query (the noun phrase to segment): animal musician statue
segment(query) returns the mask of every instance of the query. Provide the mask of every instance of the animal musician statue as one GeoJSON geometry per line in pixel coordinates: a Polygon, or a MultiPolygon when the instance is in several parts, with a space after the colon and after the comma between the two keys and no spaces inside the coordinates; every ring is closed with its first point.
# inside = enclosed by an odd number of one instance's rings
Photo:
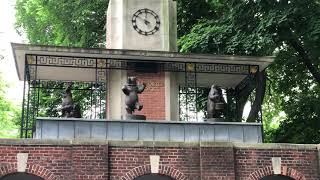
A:
{"type": "Polygon", "coordinates": [[[223,97],[221,88],[220,87],[216,85],[212,85],[208,96],[207,105],[207,111],[208,119],[213,118],[221,118],[222,114],[223,115],[226,105],[226,103],[223,97]]]}
{"type": "Polygon", "coordinates": [[[138,98],[138,94],[142,93],[144,90],[146,86],[145,83],[141,84],[137,84],[137,78],[135,77],[128,77],[127,82],[122,88],[123,93],[126,95],[125,101],[127,114],[132,114],[135,110],[136,109],[140,111],[143,107],[143,105],[139,103],[138,98]]]}
{"type": "Polygon", "coordinates": [[[77,118],[81,118],[81,113],[79,104],[73,102],[71,90],[72,83],[69,83],[65,91],[66,92],[62,94],[63,96],[61,112],[62,110],[62,117],[68,117],[66,118],[72,117],[77,118]]]}

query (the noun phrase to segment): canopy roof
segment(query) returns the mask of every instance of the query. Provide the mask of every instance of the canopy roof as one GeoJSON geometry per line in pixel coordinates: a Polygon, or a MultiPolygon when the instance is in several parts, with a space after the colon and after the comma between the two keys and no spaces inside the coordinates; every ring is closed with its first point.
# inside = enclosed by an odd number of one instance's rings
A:
{"type": "Polygon", "coordinates": [[[199,77],[205,80],[215,78],[219,81],[230,81],[229,86],[234,86],[241,82],[247,75],[251,66],[258,67],[259,72],[263,70],[273,61],[274,57],[262,57],[242,56],[220,55],[198,54],[177,53],[173,52],[152,51],[130,50],[109,49],[97,48],[82,48],[55,46],[45,46],[11,43],[12,47],[18,75],[20,80],[24,80],[24,74],[26,66],[25,61],[29,64],[38,66],[36,79],[51,80],[71,80],[94,81],[97,73],[95,68],[127,69],[121,65],[121,62],[147,62],[164,63],[166,70],[182,72],[186,70],[184,64],[189,63],[197,63],[196,69],[200,69],[199,73],[204,72],[199,77]],[[115,65],[120,63],[120,66],[114,66],[106,65],[109,59],[115,65]],[[105,63],[101,67],[101,62],[105,63]],[[170,68],[167,67],[169,64],[170,68]]]}

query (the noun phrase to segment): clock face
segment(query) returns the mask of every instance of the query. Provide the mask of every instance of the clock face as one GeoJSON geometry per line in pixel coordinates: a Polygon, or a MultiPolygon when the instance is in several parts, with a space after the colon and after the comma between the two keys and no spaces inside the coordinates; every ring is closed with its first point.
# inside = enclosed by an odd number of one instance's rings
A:
{"type": "Polygon", "coordinates": [[[160,19],[158,15],[153,11],[145,8],[146,9],[140,9],[136,12],[133,14],[132,21],[133,28],[140,34],[146,36],[155,34],[159,29],[160,27],[160,19]]]}

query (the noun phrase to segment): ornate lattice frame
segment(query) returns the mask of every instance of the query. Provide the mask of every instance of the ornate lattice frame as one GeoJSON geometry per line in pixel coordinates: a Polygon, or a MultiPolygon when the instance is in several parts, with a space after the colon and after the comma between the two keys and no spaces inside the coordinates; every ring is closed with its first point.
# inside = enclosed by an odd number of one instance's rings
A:
{"type": "MultiPolygon", "coordinates": [[[[35,100],[30,98],[32,94],[37,92],[31,92],[30,90],[39,88],[38,84],[41,84],[43,80],[37,76],[38,68],[46,66],[49,67],[76,68],[94,69],[95,73],[95,80],[91,82],[93,86],[106,87],[108,69],[119,70],[137,70],[139,64],[156,64],[157,71],[174,72],[181,72],[185,73],[185,87],[197,88],[197,74],[202,73],[231,74],[245,75],[248,77],[253,74],[249,71],[253,68],[259,71],[259,65],[239,64],[209,63],[195,62],[160,61],[158,60],[135,60],[116,58],[100,58],[88,57],[66,56],[59,56],[30,54],[26,54],[25,57],[24,92],[22,116],[21,129],[21,137],[30,137],[34,131],[35,124],[35,120],[37,113],[32,110],[38,107],[31,107],[30,102],[35,100]]],[[[236,89],[241,90],[241,86],[251,82],[247,78],[236,87],[236,89]]],[[[100,93],[106,93],[107,89],[105,87],[100,93]]],[[[35,93],[32,97],[36,97],[35,93]]]]}

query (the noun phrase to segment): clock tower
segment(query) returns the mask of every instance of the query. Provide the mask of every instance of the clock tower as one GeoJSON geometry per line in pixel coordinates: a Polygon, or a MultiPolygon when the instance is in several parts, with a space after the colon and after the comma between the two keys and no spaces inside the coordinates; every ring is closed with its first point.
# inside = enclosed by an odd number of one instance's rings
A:
{"type": "MultiPolygon", "coordinates": [[[[170,0],[110,0],[107,13],[107,49],[114,49],[135,50],[152,51],[164,51],[177,52],[177,24],[176,1],[170,0]]],[[[144,106],[142,110],[136,113],[145,115],[149,120],[178,120],[178,86],[175,80],[175,74],[168,72],[152,72],[146,67],[147,72],[141,72],[132,70],[128,71],[124,70],[113,70],[111,68],[108,72],[108,83],[109,85],[107,94],[107,98],[108,119],[123,119],[126,115],[124,101],[125,97],[121,90],[121,88],[129,76],[135,76],[141,82],[146,83],[146,90],[138,97],[144,106]],[[158,100],[156,107],[154,100],[155,95],[158,100]]]]}
{"type": "Polygon", "coordinates": [[[177,47],[176,43],[177,39],[176,1],[170,0],[110,0],[107,13],[107,48],[112,49],[150,50],[153,51],[177,51],[177,47]]]}

